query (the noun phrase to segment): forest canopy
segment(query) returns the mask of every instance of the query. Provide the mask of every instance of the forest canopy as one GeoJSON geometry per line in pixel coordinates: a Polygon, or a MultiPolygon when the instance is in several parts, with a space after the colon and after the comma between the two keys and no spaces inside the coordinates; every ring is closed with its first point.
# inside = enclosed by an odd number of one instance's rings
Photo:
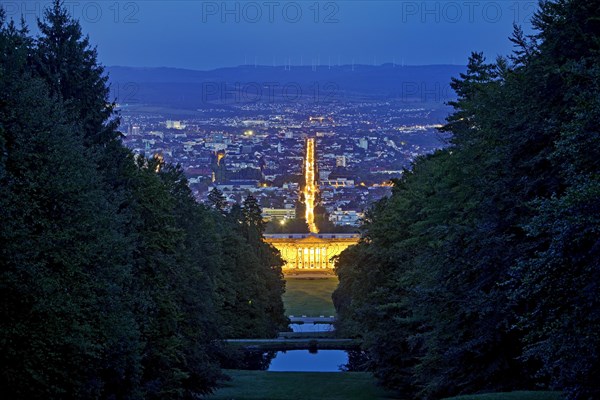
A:
{"type": "Polygon", "coordinates": [[[406,399],[436,399],[461,394],[547,387],[564,391],[572,399],[600,399],[600,52],[600,3],[596,1],[559,0],[542,2],[532,21],[536,34],[527,35],[517,26],[511,39],[515,46],[513,54],[490,62],[480,53],[471,54],[467,71],[451,83],[458,97],[451,105],[454,109],[442,130],[452,134],[450,147],[420,159],[396,181],[392,196],[379,202],[369,211],[362,242],[340,254],[337,267],[340,283],[333,299],[339,316],[338,329],[342,335],[362,337],[371,368],[382,384],[398,390],[406,399]]]}
{"type": "Polygon", "coordinates": [[[110,97],[105,72],[81,27],[56,0],[38,23],[39,36],[32,36],[26,25],[8,21],[0,7],[0,222],[0,280],[3,294],[1,328],[2,382],[4,397],[14,399],[122,398],[135,399],[190,399],[211,392],[223,375],[218,364],[224,350],[220,339],[240,337],[271,337],[287,326],[281,296],[285,287],[281,271],[282,261],[277,251],[262,241],[263,222],[257,202],[250,196],[230,212],[195,202],[182,169],[153,156],[135,155],[120,142],[119,116],[110,97]]]}

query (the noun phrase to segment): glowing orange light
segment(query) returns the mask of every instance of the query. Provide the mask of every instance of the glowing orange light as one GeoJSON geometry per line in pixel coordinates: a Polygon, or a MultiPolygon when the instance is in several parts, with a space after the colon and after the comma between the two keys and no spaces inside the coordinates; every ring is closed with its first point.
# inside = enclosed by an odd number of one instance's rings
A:
{"type": "Polygon", "coordinates": [[[316,196],[318,191],[318,187],[315,182],[315,142],[313,138],[307,139],[307,146],[305,164],[305,178],[306,184],[303,192],[304,194],[306,210],[305,213],[305,217],[311,233],[318,233],[318,229],[314,221],[314,211],[316,196]]]}
{"type": "Polygon", "coordinates": [[[225,157],[225,153],[221,152],[217,153],[217,165],[220,166],[220,161],[225,157]]]}
{"type": "Polygon", "coordinates": [[[164,162],[164,158],[161,154],[157,153],[155,154],[154,155],[154,159],[158,161],[158,162],[155,168],[155,173],[159,173],[164,162]]]}

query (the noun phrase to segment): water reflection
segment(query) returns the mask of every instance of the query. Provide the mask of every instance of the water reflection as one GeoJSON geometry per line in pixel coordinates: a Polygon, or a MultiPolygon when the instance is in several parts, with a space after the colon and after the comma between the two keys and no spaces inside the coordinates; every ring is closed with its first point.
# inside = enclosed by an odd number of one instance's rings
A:
{"type": "Polygon", "coordinates": [[[301,372],[338,372],[347,371],[351,372],[360,371],[365,371],[367,364],[367,358],[364,352],[357,350],[298,350],[276,351],[266,351],[255,349],[246,349],[242,354],[238,354],[234,362],[230,362],[222,367],[226,368],[252,370],[280,371],[301,372]]]}
{"type": "Polygon", "coordinates": [[[278,351],[269,366],[268,371],[314,372],[340,372],[348,362],[348,352],[341,350],[323,350],[312,352],[305,350],[292,350],[288,351],[278,351]]]}
{"type": "Polygon", "coordinates": [[[297,324],[293,323],[289,325],[293,332],[334,332],[334,325],[332,324],[317,323],[313,324],[314,323],[307,323],[297,324]]]}

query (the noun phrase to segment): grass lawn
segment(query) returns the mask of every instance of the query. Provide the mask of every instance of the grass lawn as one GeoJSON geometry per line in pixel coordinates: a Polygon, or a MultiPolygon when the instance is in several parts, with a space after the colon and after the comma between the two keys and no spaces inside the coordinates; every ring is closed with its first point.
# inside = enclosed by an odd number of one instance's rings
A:
{"type": "Polygon", "coordinates": [[[312,279],[306,278],[286,278],[286,293],[282,296],[286,310],[286,315],[300,316],[304,315],[308,316],[317,317],[321,315],[326,316],[330,316],[335,315],[335,310],[331,298],[333,292],[337,286],[339,280],[335,277],[329,277],[325,278],[316,278],[312,279]]]}
{"type": "Polygon", "coordinates": [[[560,392],[543,391],[514,391],[516,392],[482,394],[476,395],[470,395],[454,397],[445,400],[559,400],[563,397],[560,392]]]}
{"type": "Polygon", "coordinates": [[[308,400],[312,399],[327,400],[348,400],[391,399],[383,389],[376,386],[374,378],[368,373],[353,372],[349,373],[336,373],[279,372],[228,370],[224,371],[234,379],[226,384],[213,395],[206,398],[212,400],[292,400],[303,399],[308,400]]]}

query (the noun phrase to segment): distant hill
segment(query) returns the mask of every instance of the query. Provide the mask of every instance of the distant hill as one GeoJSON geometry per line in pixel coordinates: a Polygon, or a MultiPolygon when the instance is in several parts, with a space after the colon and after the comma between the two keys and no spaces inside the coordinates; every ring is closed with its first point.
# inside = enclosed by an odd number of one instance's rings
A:
{"type": "Polygon", "coordinates": [[[204,71],[170,68],[107,67],[114,97],[121,103],[137,103],[195,109],[214,104],[227,104],[260,101],[278,102],[283,101],[313,101],[323,103],[340,100],[360,100],[365,98],[398,99],[409,102],[445,100],[454,96],[449,86],[451,78],[464,71],[465,66],[447,65],[405,66],[385,64],[380,66],[348,65],[332,67],[322,66],[315,68],[308,66],[303,67],[293,66],[289,69],[283,66],[272,67],[264,66],[242,66],[204,71]]]}

